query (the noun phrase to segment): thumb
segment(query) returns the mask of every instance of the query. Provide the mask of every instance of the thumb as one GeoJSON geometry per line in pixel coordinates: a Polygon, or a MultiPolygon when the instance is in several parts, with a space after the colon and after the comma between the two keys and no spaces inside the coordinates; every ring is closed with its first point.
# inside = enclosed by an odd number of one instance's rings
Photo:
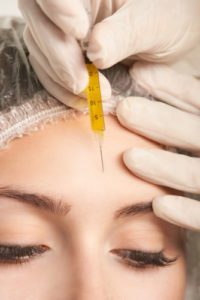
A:
{"type": "Polygon", "coordinates": [[[155,198],[153,201],[153,209],[155,214],[160,218],[165,220],[166,221],[181,227],[188,229],[196,230],[200,231],[200,202],[198,201],[192,200],[192,199],[179,196],[162,196],[155,198]]]}
{"type": "Polygon", "coordinates": [[[134,18],[133,13],[133,9],[128,2],[127,5],[122,6],[118,11],[111,16],[105,19],[101,22],[95,25],[91,33],[89,43],[88,52],[88,56],[90,60],[94,62],[97,67],[102,69],[107,68],[128,57],[136,52],[136,45],[135,41],[136,39],[134,29],[130,22],[134,18]]]}

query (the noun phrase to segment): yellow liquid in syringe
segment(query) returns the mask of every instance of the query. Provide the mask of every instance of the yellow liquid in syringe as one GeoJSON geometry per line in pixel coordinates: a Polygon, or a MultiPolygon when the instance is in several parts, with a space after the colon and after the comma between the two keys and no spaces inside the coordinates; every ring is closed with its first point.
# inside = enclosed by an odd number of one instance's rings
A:
{"type": "Polygon", "coordinates": [[[89,76],[89,83],[87,88],[86,89],[87,98],[88,102],[90,119],[91,125],[92,130],[97,134],[98,138],[99,147],[101,156],[102,170],[104,170],[104,166],[103,159],[102,149],[103,133],[105,129],[105,125],[103,111],[101,92],[100,87],[99,76],[97,68],[92,63],[88,62],[86,64],[89,76]]]}

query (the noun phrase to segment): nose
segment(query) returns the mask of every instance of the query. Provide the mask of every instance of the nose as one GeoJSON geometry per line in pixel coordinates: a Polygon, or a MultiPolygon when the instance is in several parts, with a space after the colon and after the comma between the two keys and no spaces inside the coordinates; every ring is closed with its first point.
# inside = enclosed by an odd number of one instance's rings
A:
{"type": "Polygon", "coordinates": [[[106,291],[108,291],[108,285],[107,287],[108,282],[106,278],[106,267],[99,255],[94,255],[94,250],[92,253],[88,253],[84,255],[81,255],[75,264],[73,270],[72,282],[73,286],[72,300],[108,300],[108,295],[106,291]]]}

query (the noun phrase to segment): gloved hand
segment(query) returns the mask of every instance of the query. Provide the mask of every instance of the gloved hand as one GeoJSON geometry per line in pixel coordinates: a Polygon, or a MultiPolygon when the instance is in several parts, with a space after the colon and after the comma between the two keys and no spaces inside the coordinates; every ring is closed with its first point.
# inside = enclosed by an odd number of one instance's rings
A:
{"type": "MultiPolygon", "coordinates": [[[[95,63],[98,68],[106,68],[128,58],[130,66],[136,58],[152,61],[164,62],[178,58],[194,47],[199,39],[200,21],[200,0],[174,0],[170,5],[168,0],[97,0],[93,1],[87,0],[39,0],[19,0],[19,7],[27,23],[27,28],[24,37],[30,53],[30,60],[41,82],[48,91],[59,100],[67,104],[68,90],[78,95],[87,86],[88,77],[79,43],[76,41],[84,39],[89,35],[88,57],[95,63]],[[94,26],[90,33],[90,25],[94,26]]],[[[103,99],[109,99],[111,92],[110,85],[102,74],[100,80],[103,99]]]]}
{"type": "MultiPolygon", "coordinates": [[[[178,190],[200,195],[200,97],[200,81],[189,75],[178,73],[166,65],[137,62],[130,72],[133,79],[151,95],[165,102],[165,103],[150,101],[144,98],[128,98],[119,104],[117,111],[118,118],[122,125],[129,129],[163,145],[175,147],[186,151],[185,155],[157,149],[140,149],[135,148],[127,150],[124,154],[124,161],[127,167],[136,175],[148,181],[178,190]],[[187,151],[193,153],[193,157],[189,156],[187,151]]],[[[193,229],[200,230],[200,202],[190,199],[191,195],[189,193],[188,198],[180,196],[162,196],[153,200],[153,207],[155,214],[165,220],[182,227],[193,229]]]]}

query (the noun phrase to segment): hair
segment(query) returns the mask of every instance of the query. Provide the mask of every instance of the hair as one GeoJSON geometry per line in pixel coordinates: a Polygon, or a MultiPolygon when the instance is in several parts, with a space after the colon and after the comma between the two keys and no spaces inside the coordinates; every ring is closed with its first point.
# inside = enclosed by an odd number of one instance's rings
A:
{"type": "Polygon", "coordinates": [[[40,83],[28,60],[28,51],[24,44],[23,37],[24,24],[22,20],[17,18],[0,18],[0,149],[7,147],[10,141],[25,134],[29,134],[33,131],[40,128],[45,124],[54,121],[59,118],[66,117],[71,110],[47,93],[40,83]]]}
{"type": "MultiPolygon", "coordinates": [[[[56,121],[57,119],[69,117],[74,114],[74,110],[61,103],[53,97],[43,88],[28,61],[28,51],[25,46],[23,39],[24,22],[18,18],[0,18],[0,149],[6,148],[10,141],[25,134],[29,134],[33,131],[40,129],[44,124],[56,121]]],[[[140,95],[147,96],[152,100],[150,96],[135,83],[131,80],[127,70],[123,65],[119,65],[107,70],[103,73],[109,80],[112,86],[113,96],[107,108],[107,111],[113,113],[117,103],[124,97],[132,95],[140,95]]],[[[200,241],[197,233],[193,233],[188,231],[186,235],[187,245],[188,280],[187,297],[188,300],[198,300],[200,293],[200,241]]]]}

